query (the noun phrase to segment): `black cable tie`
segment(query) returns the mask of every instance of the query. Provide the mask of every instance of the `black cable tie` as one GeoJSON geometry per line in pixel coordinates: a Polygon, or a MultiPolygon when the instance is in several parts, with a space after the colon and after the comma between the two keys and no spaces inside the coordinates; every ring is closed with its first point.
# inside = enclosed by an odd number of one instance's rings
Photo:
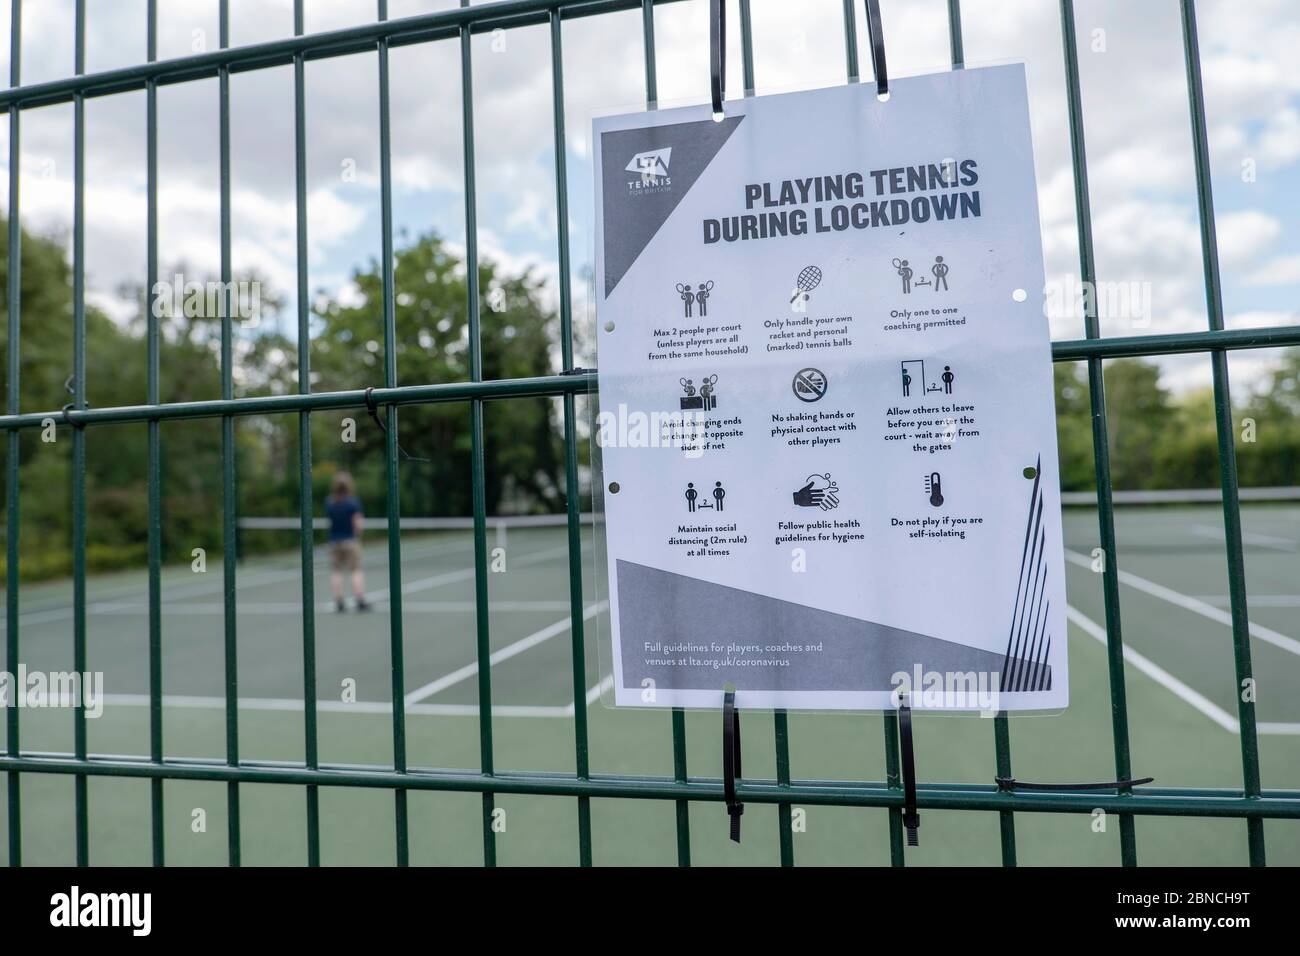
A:
{"type": "Polygon", "coordinates": [[[872,60],[877,86],[878,96],[884,96],[888,94],[888,73],[886,64],[882,23],[879,5],[879,0],[866,0],[866,16],[871,48],[872,60]]]}
{"type": "Polygon", "coordinates": [[[1012,777],[998,777],[994,778],[999,790],[1006,791],[1022,790],[1031,791],[1043,791],[1108,790],[1116,790],[1153,783],[1154,777],[1148,777],[1107,782],[1087,783],[1032,783],[1019,781],[1012,777]]]}
{"type": "MultiPolygon", "coordinates": [[[[85,427],[85,423],[75,421],[71,418],[70,411],[77,410],[75,401],[63,405],[61,411],[63,420],[66,425],[76,428],[81,429],[85,427]]],[[[65,391],[75,399],[77,393],[73,385],[75,373],[68,375],[63,384],[65,391]]]]}
{"type": "Polygon", "coordinates": [[[564,370],[559,374],[564,375],[574,375],[595,374],[598,370],[594,368],[589,369],[582,367],[576,367],[564,370]]]}
{"type": "Polygon", "coordinates": [[[77,421],[71,418],[71,411],[75,410],[75,403],[70,402],[64,405],[61,410],[64,423],[69,426],[78,429],[82,429],[86,426],[84,422],[77,421]]]}
{"type": "MultiPolygon", "coordinates": [[[[386,435],[388,431],[377,413],[378,405],[373,396],[374,386],[366,388],[364,394],[364,402],[369,415],[381,432],[386,435]]],[[[413,462],[429,463],[430,459],[418,458],[411,455],[401,446],[400,442],[395,442],[398,451],[403,459],[413,462]]]]}
{"type": "Polygon", "coordinates": [[[724,112],[723,103],[725,97],[726,21],[726,0],[710,0],[710,62],[712,110],[715,119],[720,119],[724,112]]]}
{"type": "Polygon", "coordinates": [[[741,817],[744,811],[744,804],[736,799],[736,780],[742,777],[741,757],[740,717],[735,705],[735,689],[729,686],[725,691],[722,715],[723,723],[723,772],[724,796],[730,821],[730,839],[734,842],[740,843],[741,817]]]}
{"type": "Polygon", "coordinates": [[[910,707],[902,703],[898,710],[900,746],[904,791],[904,807],[902,820],[907,832],[907,845],[914,847],[919,846],[918,832],[919,828],[919,815],[916,802],[916,783],[911,711],[910,707]]]}

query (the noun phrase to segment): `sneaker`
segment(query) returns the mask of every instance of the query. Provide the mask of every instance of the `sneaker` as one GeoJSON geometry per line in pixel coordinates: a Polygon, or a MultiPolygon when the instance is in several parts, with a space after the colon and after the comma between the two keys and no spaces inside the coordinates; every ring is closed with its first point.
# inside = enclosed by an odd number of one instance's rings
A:
{"type": "Polygon", "coordinates": [[[336,613],[342,613],[346,612],[346,605],[344,601],[340,599],[336,601],[336,613]]]}
{"type": "Polygon", "coordinates": [[[371,605],[363,598],[357,598],[356,603],[356,610],[363,612],[371,610],[371,605]]]}

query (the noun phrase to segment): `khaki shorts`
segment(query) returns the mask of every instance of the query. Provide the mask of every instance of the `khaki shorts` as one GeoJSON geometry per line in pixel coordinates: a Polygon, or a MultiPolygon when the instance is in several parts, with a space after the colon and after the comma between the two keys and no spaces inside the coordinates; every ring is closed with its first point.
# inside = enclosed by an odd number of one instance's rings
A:
{"type": "Polygon", "coordinates": [[[355,538],[331,542],[331,567],[333,571],[354,571],[360,567],[361,559],[361,552],[359,542],[355,538]]]}

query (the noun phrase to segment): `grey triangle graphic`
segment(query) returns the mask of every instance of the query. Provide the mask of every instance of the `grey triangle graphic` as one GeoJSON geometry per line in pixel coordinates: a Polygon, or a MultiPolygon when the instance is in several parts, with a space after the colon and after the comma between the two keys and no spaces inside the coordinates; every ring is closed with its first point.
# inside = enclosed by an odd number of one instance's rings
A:
{"type": "Polygon", "coordinates": [[[609,131],[601,133],[605,297],[612,291],[744,118],[736,115],[717,122],[706,120],[656,127],[609,131]]]}
{"type": "MultiPolygon", "coordinates": [[[[893,691],[892,675],[901,671],[912,675],[917,664],[924,670],[955,674],[998,675],[1004,667],[1004,655],[727,586],[715,584],[623,560],[616,561],[624,687],[639,688],[647,677],[663,688],[717,690],[730,681],[740,690],[773,691],[817,690],[836,691],[893,691]],[[807,648],[821,644],[821,650],[768,652],[766,647],[787,644],[807,648]],[[759,652],[729,653],[728,645],[759,645],[759,652]],[[789,660],[786,666],[755,664],[763,658],[789,660]],[[707,650],[672,650],[670,646],[684,642],[707,650]],[[714,667],[713,660],[730,658],[737,661],[714,667]],[[710,649],[717,643],[724,647],[720,653],[710,649]]],[[[987,686],[998,687],[996,678],[987,686]]]]}

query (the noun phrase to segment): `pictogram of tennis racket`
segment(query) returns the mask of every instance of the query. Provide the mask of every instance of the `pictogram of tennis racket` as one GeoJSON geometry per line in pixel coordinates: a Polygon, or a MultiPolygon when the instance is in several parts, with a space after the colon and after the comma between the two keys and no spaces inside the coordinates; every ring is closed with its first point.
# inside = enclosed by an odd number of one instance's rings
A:
{"type": "Polygon", "coordinates": [[[805,297],[819,285],[823,277],[822,271],[816,266],[811,265],[802,269],[798,274],[796,282],[797,292],[791,297],[790,302],[794,303],[801,295],[805,297]]]}

